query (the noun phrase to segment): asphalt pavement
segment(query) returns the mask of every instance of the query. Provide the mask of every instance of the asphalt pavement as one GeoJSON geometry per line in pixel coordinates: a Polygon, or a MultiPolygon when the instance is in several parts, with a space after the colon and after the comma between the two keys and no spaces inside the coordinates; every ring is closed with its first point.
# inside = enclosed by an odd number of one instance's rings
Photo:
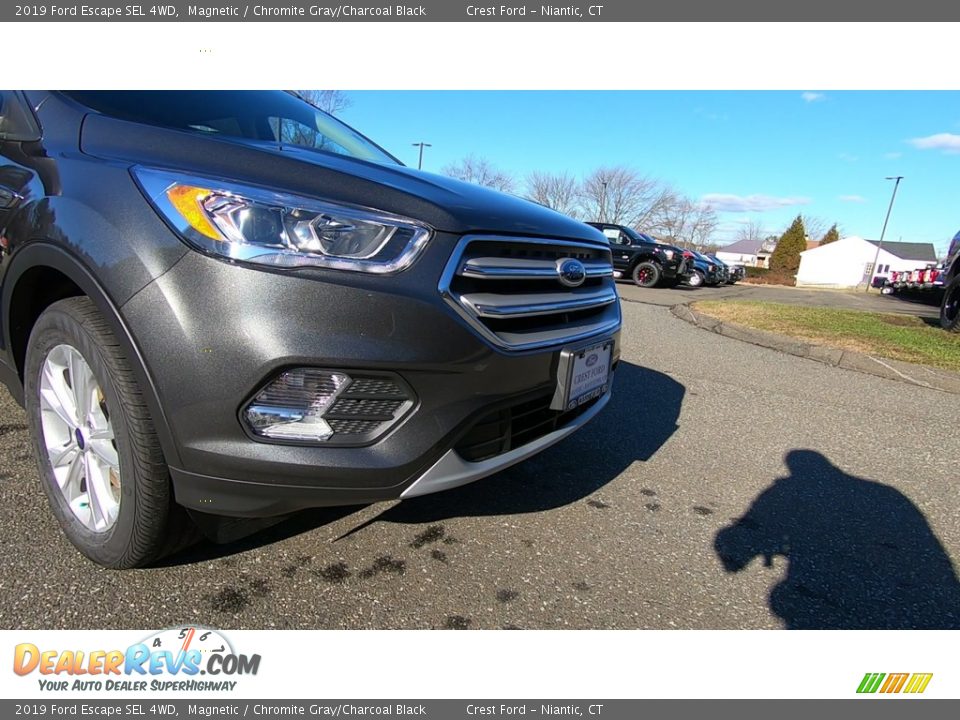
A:
{"type": "Polygon", "coordinates": [[[702,300],[726,299],[759,301],[875,312],[907,314],[938,321],[939,315],[939,301],[933,293],[881,295],[879,290],[839,290],[812,288],[798,288],[775,285],[756,285],[743,283],[713,287],[693,288],[683,285],[674,288],[660,287],[650,289],[637,287],[630,282],[619,282],[618,287],[621,297],[627,300],[663,306],[670,306],[702,300]]]}
{"type": "MultiPolygon", "coordinates": [[[[201,544],[153,568],[111,572],[91,564],[67,543],[46,507],[28,441],[23,413],[4,392],[0,397],[0,628],[160,628],[186,622],[225,628],[755,628],[960,627],[960,498],[956,483],[960,443],[955,396],[834,367],[740,342],[690,326],[655,304],[624,302],[623,357],[610,406],[588,427],[536,458],[471,486],[401,503],[307,512],[231,545],[201,544]]],[[[653,292],[624,287],[624,298],[653,292]]]]}

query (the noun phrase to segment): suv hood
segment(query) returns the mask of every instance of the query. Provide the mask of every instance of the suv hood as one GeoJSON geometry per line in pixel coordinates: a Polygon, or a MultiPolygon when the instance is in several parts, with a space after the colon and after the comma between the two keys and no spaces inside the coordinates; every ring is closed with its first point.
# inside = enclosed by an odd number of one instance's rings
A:
{"type": "Polygon", "coordinates": [[[222,137],[206,137],[193,133],[125,121],[90,113],[83,119],[80,136],[80,149],[85,154],[251,184],[289,192],[379,209],[425,222],[438,230],[457,234],[474,233],[516,234],[584,240],[608,247],[603,235],[589,226],[540,205],[497,191],[399,165],[389,165],[290,146],[282,148],[255,141],[222,137]]]}

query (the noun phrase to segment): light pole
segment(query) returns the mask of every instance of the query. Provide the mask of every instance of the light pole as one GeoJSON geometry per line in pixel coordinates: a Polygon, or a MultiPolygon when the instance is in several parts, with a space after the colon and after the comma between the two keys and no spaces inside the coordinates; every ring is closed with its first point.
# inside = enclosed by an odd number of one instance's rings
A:
{"type": "Polygon", "coordinates": [[[894,180],[895,183],[891,198],[885,218],[882,229],[869,279],[867,280],[866,292],[869,292],[873,279],[876,274],[876,269],[888,222],[897,192],[898,187],[900,182],[904,176],[891,176],[884,179],[889,180],[894,180]]]}
{"type": "Polygon", "coordinates": [[[606,194],[607,182],[603,181],[601,183],[602,187],[602,191],[600,211],[601,218],[600,216],[599,222],[606,222],[606,194]]]}
{"type": "Polygon", "coordinates": [[[419,148],[418,170],[422,169],[423,151],[424,147],[432,147],[432,145],[428,143],[422,142],[418,142],[416,143],[412,143],[412,145],[419,148]]]}

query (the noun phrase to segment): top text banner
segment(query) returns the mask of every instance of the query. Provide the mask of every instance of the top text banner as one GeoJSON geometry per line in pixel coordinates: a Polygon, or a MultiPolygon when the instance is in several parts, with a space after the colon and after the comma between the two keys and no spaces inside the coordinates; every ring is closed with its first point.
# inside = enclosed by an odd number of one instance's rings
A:
{"type": "Polygon", "coordinates": [[[810,0],[804,3],[770,2],[766,0],[728,0],[725,4],[701,0],[642,2],[635,0],[596,0],[563,5],[512,1],[506,4],[482,1],[474,3],[446,0],[424,0],[400,4],[383,2],[317,3],[275,0],[255,4],[222,2],[202,4],[175,1],[161,4],[141,4],[96,0],[66,2],[41,2],[30,4],[3,4],[0,8],[0,22],[134,21],[147,22],[296,22],[404,22],[567,22],[790,21],[860,22],[865,21],[960,21],[960,3],[944,3],[937,0],[917,0],[909,4],[886,2],[867,4],[862,2],[827,0],[810,0]]]}

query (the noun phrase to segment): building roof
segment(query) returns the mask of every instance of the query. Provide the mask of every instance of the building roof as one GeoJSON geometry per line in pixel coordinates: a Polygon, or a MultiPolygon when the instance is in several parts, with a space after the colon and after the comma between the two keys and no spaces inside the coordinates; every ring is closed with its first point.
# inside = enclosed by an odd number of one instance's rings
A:
{"type": "MultiPolygon", "coordinates": [[[[884,241],[882,245],[882,249],[900,258],[922,261],[937,262],[937,256],[933,244],[929,243],[895,242],[884,241]]],[[[879,242],[872,240],[866,240],[874,246],[879,246],[879,242]]]]}
{"type": "Polygon", "coordinates": [[[806,240],[806,250],[809,250],[817,247],[821,244],[820,241],[812,240],[806,240]]]}
{"type": "Polygon", "coordinates": [[[748,255],[755,255],[759,251],[763,241],[761,240],[753,240],[746,238],[719,248],[718,252],[730,253],[748,255]]]}

